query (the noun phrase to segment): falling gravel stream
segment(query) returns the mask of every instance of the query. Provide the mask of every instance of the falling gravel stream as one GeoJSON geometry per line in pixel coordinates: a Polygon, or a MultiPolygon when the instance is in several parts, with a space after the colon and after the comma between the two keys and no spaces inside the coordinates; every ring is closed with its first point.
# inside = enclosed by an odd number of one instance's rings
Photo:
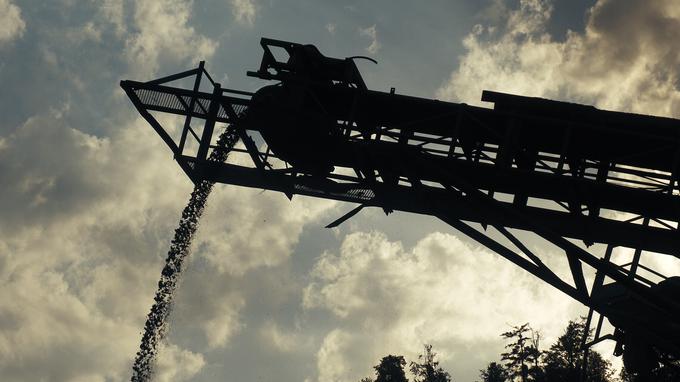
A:
{"type": "MultiPolygon", "coordinates": [[[[167,333],[168,327],[167,319],[171,311],[175,292],[183,270],[184,262],[190,252],[190,248],[193,237],[198,227],[199,220],[203,212],[214,182],[203,180],[196,183],[187,206],[184,209],[178,227],[175,232],[158,285],[153,304],[145,324],[143,337],[133,365],[132,382],[146,382],[152,380],[157,353],[159,345],[167,333]]],[[[210,161],[222,163],[227,159],[228,153],[238,139],[235,126],[230,126],[220,136],[217,142],[217,148],[212,151],[208,159],[210,161]]]]}

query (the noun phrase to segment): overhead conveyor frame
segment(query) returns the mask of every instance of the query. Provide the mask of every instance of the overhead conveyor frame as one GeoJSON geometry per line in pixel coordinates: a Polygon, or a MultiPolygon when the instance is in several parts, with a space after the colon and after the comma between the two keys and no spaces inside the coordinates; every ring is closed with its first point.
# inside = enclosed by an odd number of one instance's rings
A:
{"type": "MultiPolygon", "coordinates": [[[[280,82],[254,93],[225,89],[211,80],[212,92],[199,91],[201,78],[206,73],[202,63],[195,69],[150,82],[121,81],[121,85],[141,114],[168,144],[180,166],[195,183],[199,179],[282,192],[290,198],[300,195],[352,202],[364,207],[380,207],[386,212],[397,210],[434,216],[590,308],[589,324],[595,311],[609,318],[620,331],[610,337],[625,343],[624,333],[646,338],[654,351],[680,358],[680,333],[668,333],[679,324],[680,301],[661,292],[671,279],[652,269],[649,278],[637,273],[642,251],[679,257],[680,190],[678,184],[678,166],[680,162],[680,120],[599,110],[590,106],[484,91],[482,99],[496,103],[493,109],[368,90],[353,60],[324,57],[315,47],[263,38],[264,55],[259,70],[248,75],[280,82]],[[248,155],[250,163],[212,163],[205,161],[216,123],[233,124],[237,121],[244,148],[234,149],[248,155]],[[562,278],[542,260],[542,254],[533,253],[516,230],[532,232],[563,252],[572,277],[562,278]],[[169,113],[186,117],[179,143],[171,138],[153,113],[169,113]],[[633,305],[645,312],[642,316],[630,317],[612,302],[610,285],[616,285],[633,305]],[[624,267],[611,262],[611,252],[617,246],[633,248],[637,256],[624,267]],[[196,153],[185,152],[183,143],[189,135],[201,142],[196,153]],[[170,82],[195,76],[194,89],[170,86],[170,82]],[[598,257],[587,250],[594,242],[607,245],[606,255],[598,257]],[[290,57],[280,63],[270,49],[281,46],[290,57]],[[200,134],[190,126],[193,118],[204,124],[200,134]],[[329,162],[330,170],[312,166],[315,161],[329,162]]],[[[358,208],[337,221],[341,222],[358,212],[358,208]]]]}

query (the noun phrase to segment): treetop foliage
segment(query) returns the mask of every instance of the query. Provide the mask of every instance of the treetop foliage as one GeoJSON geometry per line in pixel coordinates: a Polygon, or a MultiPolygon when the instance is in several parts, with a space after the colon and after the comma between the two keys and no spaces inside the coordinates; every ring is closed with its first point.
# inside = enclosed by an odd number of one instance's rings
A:
{"type": "Polygon", "coordinates": [[[452,382],[450,374],[439,367],[439,362],[435,360],[436,354],[432,350],[432,345],[425,344],[424,347],[425,352],[417,357],[419,362],[410,362],[410,370],[414,377],[414,382],[452,382]]]}
{"type": "MultiPolygon", "coordinates": [[[[547,350],[541,349],[541,333],[533,328],[527,323],[516,326],[511,326],[510,330],[504,332],[500,335],[506,342],[505,349],[500,355],[499,361],[490,362],[479,374],[480,382],[633,382],[640,382],[623,369],[616,379],[611,364],[597,352],[591,349],[587,352],[582,351],[582,345],[590,340],[591,334],[586,328],[585,319],[581,318],[568,323],[562,334],[547,350]]],[[[413,361],[408,364],[414,382],[454,382],[450,373],[441,367],[432,346],[425,344],[423,353],[418,356],[417,361],[413,361]]],[[[367,377],[359,382],[409,382],[404,369],[407,363],[403,356],[389,355],[382,358],[375,368],[375,378],[367,377]]],[[[680,365],[671,364],[654,369],[652,377],[654,381],[661,382],[680,381],[680,365]]]]}

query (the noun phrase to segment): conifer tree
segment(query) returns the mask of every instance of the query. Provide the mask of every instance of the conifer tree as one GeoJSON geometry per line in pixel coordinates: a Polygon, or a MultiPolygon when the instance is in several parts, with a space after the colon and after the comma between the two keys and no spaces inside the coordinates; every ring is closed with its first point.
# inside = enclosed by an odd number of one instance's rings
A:
{"type": "Polygon", "coordinates": [[[417,357],[420,362],[410,362],[410,370],[415,377],[413,382],[452,382],[450,374],[439,367],[439,362],[435,360],[436,354],[432,350],[432,345],[424,344],[425,352],[417,357]]]}
{"type": "Polygon", "coordinates": [[[492,362],[484,369],[480,370],[480,378],[483,380],[480,382],[505,382],[509,379],[506,371],[504,367],[500,364],[496,362],[492,362]]]}

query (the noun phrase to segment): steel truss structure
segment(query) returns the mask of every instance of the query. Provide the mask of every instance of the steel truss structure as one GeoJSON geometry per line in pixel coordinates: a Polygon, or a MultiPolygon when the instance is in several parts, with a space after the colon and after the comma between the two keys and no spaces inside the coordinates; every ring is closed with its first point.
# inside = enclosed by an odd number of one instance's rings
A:
{"type": "Polygon", "coordinates": [[[680,359],[680,282],[640,263],[642,252],[678,257],[680,209],[680,120],[600,110],[590,106],[484,91],[481,100],[494,103],[493,109],[420,98],[367,89],[354,61],[360,57],[341,59],[325,57],[313,46],[262,38],[264,53],[260,68],[248,75],[277,82],[254,93],[225,89],[211,79],[201,62],[198,68],[149,82],[121,81],[121,85],[137,109],[170,148],[179,165],[194,183],[199,179],[282,192],[290,198],[300,195],[357,203],[358,207],[328,226],[336,226],[366,207],[380,207],[387,213],[396,210],[434,216],[590,308],[588,327],[597,320],[595,339],[586,345],[613,338],[629,367],[642,373],[659,359],[664,361],[680,359]],[[569,264],[570,277],[560,277],[515,231],[531,231],[560,249],[569,264]],[[223,126],[237,129],[243,146],[232,149],[246,158],[237,163],[214,164],[205,160],[223,126]],[[632,260],[628,265],[611,262],[614,247],[634,248],[632,260]],[[176,138],[158,115],[173,114],[185,118],[176,138]],[[604,256],[596,256],[587,249],[594,243],[606,244],[604,256]],[[612,334],[601,334],[604,316],[617,328],[612,334]],[[193,88],[174,87],[172,81],[193,80],[193,88]],[[207,78],[212,91],[201,91],[201,79],[207,78]]]}

